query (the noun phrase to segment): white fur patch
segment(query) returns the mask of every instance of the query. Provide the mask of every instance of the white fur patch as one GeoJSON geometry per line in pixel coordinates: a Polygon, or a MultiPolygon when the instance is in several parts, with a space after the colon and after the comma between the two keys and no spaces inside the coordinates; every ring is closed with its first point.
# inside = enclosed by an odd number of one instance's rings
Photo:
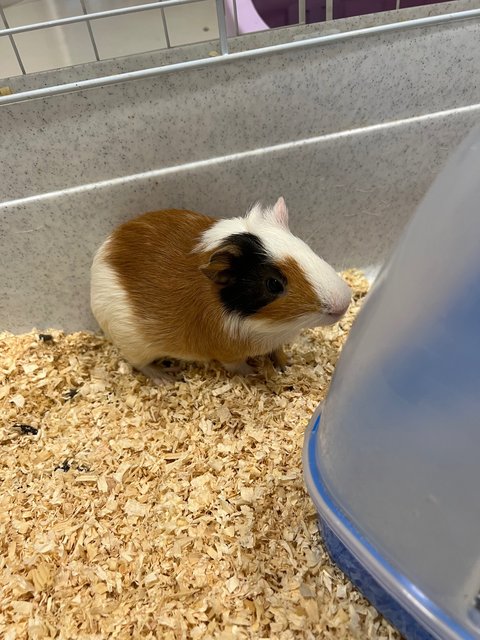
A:
{"type": "Polygon", "coordinates": [[[237,314],[226,314],[224,322],[225,329],[234,340],[245,339],[253,346],[255,351],[252,355],[260,355],[269,353],[287,343],[293,342],[301,331],[306,328],[319,326],[328,322],[322,322],[322,318],[321,314],[311,314],[308,316],[303,315],[286,322],[281,323],[257,318],[245,318],[237,314]]]}
{"type": "Polygon", "coordinates": [[[203,235],[197,249],[207,251],[214,250],[232,234],[248,232],[257,235],[274,261],[280,261],[286,258],[294,258],[303,271],[306,279],[315,291],[322,307],[335,313],[337,309],[345,308],[350,302],[351,292],[347,284],[341,279],[333,268],[323,260],[303,241],[294,235],[286,228],[274,222],[273,208],[264,209],[258,202],[252,208],[245,217],[220,220],[207,230],[203,235]]]}
{"type": "Polygon", "coordinates": [[[228,219],[220,219],[203,233],[200,241],[195,250],[198,251],[213,251],[223,243],[230,235],[249,232],[246,218],[240,217],[228,219]]]}
{"type": "Polygon", "coordinates": [[[139,332],[139,325],[127,295],[120,283],[118,276],[106,259],[106,252],[109,240],[107,240],[98,251],[94,258],[91,270],[91,305],[92,311],[103,332],[110,341],[118,347],[124,357],[136,368],[143,368],[159,356],[157,346],[148,344],[139,332]]]}

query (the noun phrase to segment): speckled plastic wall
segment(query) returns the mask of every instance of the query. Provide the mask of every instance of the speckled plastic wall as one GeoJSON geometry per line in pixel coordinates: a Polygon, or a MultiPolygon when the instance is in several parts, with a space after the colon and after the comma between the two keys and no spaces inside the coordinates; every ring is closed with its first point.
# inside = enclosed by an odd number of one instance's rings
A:
{"type": "Polygon", "coordinates": [[[374,267],[380,264],[451,150],[479,119],[480,23],[472,21],[439,27],[414,29],[249,60],[0,108],[0,263],[3,271],[0,281],[0,328],[17,331],[54,326],[68,330],[95,327],[88,306],[89,263],[97,246],[116,224],[142,211],[170,207],[184,207],[220,216],[240,215],[255,199],[272,200],[282,193],[290,206],[293,229],[337,267],[374,267]]]}

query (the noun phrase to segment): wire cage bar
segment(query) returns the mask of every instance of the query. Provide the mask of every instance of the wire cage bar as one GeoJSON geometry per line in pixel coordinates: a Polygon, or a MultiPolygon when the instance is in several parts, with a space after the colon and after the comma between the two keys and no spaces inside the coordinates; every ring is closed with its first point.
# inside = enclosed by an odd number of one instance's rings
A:
{"type": "MultiPolygon", "coordinates": [[[[269,46],[248,48],[231,53],[229,49],[229,38],[225,8],[225,0],[215,0],[215,4],[218,29],[218,41],[219,51],[216,56],[205,57],[120,73],[49,86],[37,89],[25,90],[5,95],[0,94],[0,106],[12,104],[104,86],[152,77],[184,70],[202,68],[242,59],[250,58],[314,46],[320,46],[375,34],[399,31],[413,27],[434,26],[456,21],[470,20],[480,18],[480,9],[473,9],[396,22],[320,36],[310,36],[269,46]]],[[[4,37],[9,39],[22,73],[26,75],[25,66],[15,42],[14,35],[55,27],[85,22],[96,61],[101,60],[91,22],[105,18],[161,9],[162,26],[167,48],[171,48],[171,40],[165,15],[165,9],[170,7],[194,4],[203,0],[161,0],[133,6],[88,13],[85,0],[80,0],[82,13],[78,15],[13,27],[9,26],[4,10],[0,6],[0,16],[7,28],[0,29],[0,38],[4,37]]],[[[306,0],[297,0],[299,24],[304,24],[306,20],[306,0]]],[[[233,13],[235,33],[239,35],[238,7],[237,2],[242,0],[233,0],[233,13]]],[[[327,17],[331,17],[332,0],[327,0],[327,17]]]]}
{"type": "Polygon", "coordinates": [[[60,18],[32,24],[19,26],[0,30],[0,37],[5,36],[12,36],[21,33],[27,32],[59,26],[64,26],[77,23],[88,22],[99,19],[136,13],[161,8],[191,4],[203,1],[204,0],[163,0],[141,5],[137,5],[122,8],[89,13],[85,10],[83,14],[64,18],[60,18]]]}

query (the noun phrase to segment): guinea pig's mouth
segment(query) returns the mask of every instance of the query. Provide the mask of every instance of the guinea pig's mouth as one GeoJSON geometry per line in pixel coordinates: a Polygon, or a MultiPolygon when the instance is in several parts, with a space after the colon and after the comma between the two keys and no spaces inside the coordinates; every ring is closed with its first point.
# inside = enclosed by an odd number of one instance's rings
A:
{"type": "Polygon", "coordinates": [[[302,328],[313,328],[332,325],[339,321],[343,316],[345,314],[337,313],[335,314],[324,311],[320,311],[320,312],[313,314],[304,315],[299,317],[299,323],[302,328]]]}
{"type": "Polygon", "coordinates": [[[334,324],[339,321],[345,316],[346,310],[339,312],[328,312],[324,311],[319,315],[318,320],[319,320],[317,326],[326,326],[334,324]]]}
{"type": "Polygon", "coordinates": [[[345,295],[343,298],[339,296],[339,299],[335,300],[330,304],[323,306],[322,312],[323,324],[328,325],[334,324],[343,318],[346,313],[350,305],[351,301],[351,298],[349,294],[348,299],[345,295]]]}
{"type": "Polygon", "coordinates": [[[334,322],[336,322],[341,319],[345,315],[345,311],[343,311],[341,312],[329,313],[325,314],[329,321],[334,322]]]}

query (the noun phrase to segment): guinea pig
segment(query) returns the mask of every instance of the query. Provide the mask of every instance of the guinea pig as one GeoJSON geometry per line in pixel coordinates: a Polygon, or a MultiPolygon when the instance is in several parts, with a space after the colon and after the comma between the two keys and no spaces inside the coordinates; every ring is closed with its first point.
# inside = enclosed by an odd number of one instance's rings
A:
{"type": "Polygon", "coordinates": [[[91,307],[96,320],[107,337],[134,367],[160,384],[166,377],[154,362],[163,358],[196,361],[218,361],[230,372],[246,374],[253,372],[247,358],[269,354],[276,365],[284,366],[286,362],[283,345],[293,340],[302,329],[335,323],[344,315],[350,304],[351,290],[342,278],[305,243],[289,231],[287,207],[282,197],[272,207],[264,208],[259,204],[254,205],[243,218],[218,219],[190,211],[168,210],[146,213],[119,226],[106,240],[95,255],[91,271],[91,307]]]}

